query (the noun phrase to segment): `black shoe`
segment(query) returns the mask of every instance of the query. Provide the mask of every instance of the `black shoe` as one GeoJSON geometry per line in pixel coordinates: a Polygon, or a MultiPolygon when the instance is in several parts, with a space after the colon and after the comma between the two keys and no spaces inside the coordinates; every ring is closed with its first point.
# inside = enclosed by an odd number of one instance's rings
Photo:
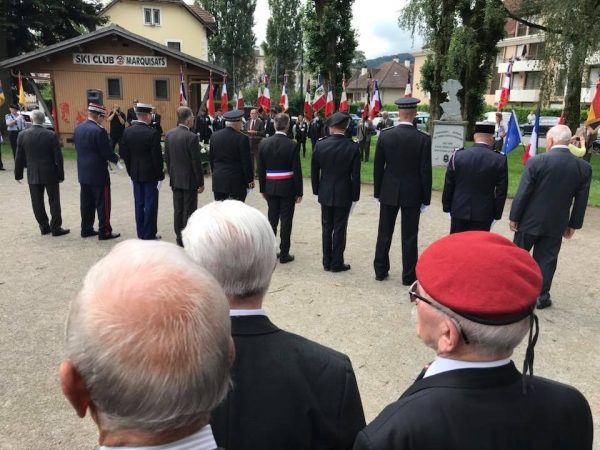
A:
{"type": "Polygon", "coordinates": [[[0,171],[5,171],[6,169],[4,167],[0,167],[0,171]]]}
{"type": "Polygon", "coordinates": [[[552,302],[551,299],[543,300],[538,299],[536,305],[536,309],[544,309],[549,307],[552,306],[552,302]]]}
{"type": "Polygon", "coordinates": [[[381,275],[376,275],[375,279],[378,281],[382,281],[389,277],[389,272],[387,272],[381,275]]]}
{"type": "Polygon", "coordinates": [[[84,238],[96,236],[98,236],[98,231],[94,230],[90,231],[82,231],[81,233],[81,237],[84,238]]]}
{"type": "Polygon", "coordinates": [[[282,255],[280,258],[280,263],[283,264],[285,264],[294,261],[295,258],[294,255],[286,254],[288,255],[282,255]]]}
{"type": "Polygon", "coordinates": [[[330,272],[341,272],[350,270],[351,268],[350,264],[344,264],[339,268],[331,268],[330,272]]]}
{"type": "Polygon", "coordinates": [[[48,229],[41,230],[41,235],[47,235],[51,233],[51,229],[48,228],[48,229]]]}
{"type": "Polygon", "coordinates": [[[404,286],[410,287],[413,283],[414,285],[414,281],[409,282],[403,281],[402,284],[404,286]]]}
{"type": "Polygon", "coordinates": [[[324,266],[324,271],[329,272],[330,271],[330,267],[324,266]]]}
{"type": "Polygon", "coordinates": [[[120,237],[120,233],[111,233],[107,236],[102,236],[98,235],[99,240],[107,240],[114,239],[120,237]]]}
{"type": "Polygon", "coordinates": [[[58,230],[54,231],[52,231],[52,235],[56,237],[65,235],[70,233],[70,229],[66,229],[60,228],[58,230]]]}
{"type": "Polygon", "coordinates": [[[276,255],[277,258],[280,258],[281,255],[280,252],[277,252],[276,255]]]}

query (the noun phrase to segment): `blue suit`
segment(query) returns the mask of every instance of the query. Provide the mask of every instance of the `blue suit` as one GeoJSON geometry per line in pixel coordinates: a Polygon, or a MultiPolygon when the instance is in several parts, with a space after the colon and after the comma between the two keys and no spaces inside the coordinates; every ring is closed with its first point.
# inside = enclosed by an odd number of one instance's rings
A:
{"type": "Polygon", "coordinates": [[[91,119],[77,125],[74,131],[74,141],[77,153],[78,179],[81,187],[80,206],[82,220],[81,229],[82,236],[90,236],[94,231],[95,209],[98,215],[98,239],[104,239],[110,236],[112,229],[110,222],[110,212],[111,208],[110,197],[110,180],[107,163],[109,161],[116,164],[119,160],[118,155],[111,150],[110,141],[106,130],[91,119]]]}

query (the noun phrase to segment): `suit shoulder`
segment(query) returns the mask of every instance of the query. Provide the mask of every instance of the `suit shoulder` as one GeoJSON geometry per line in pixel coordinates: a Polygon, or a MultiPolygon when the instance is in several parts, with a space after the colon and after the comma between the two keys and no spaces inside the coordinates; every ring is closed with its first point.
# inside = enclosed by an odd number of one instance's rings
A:
{"type": "Polygon", "coordinates": [[[543,396],[551,400],[553,403],[561,405],[564,407],[578,407],[589,410],[589,403],[582,393],[576,388],[572,386],[556,381],[541,377],[535,376],[533,383],[536,393],[538,392],[543,393],[543,396]]]}
{"type": "Polygon", "coordinates": [[[335,366],[345,366],[349,360],[348,356],[342,353],[318,343],[299,335],[283,330],[279,333],[279,339],[284,340],[291,350],[295,350],[299,354],[316,363],[321,363],[332,364],[335,366]]]}

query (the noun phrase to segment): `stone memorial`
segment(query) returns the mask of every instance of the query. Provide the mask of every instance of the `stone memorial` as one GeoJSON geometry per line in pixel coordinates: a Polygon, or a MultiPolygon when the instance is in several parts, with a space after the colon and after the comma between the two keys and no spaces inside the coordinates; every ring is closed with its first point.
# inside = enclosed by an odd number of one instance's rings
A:
{"type": "Polygon", "coordinates": [[[462,89],[461,83],[456,80],[448,80],[442,85],[443,91],[447,93],[448,100],[440,105],[444,112],[440,120],[434,121],[433,125],[432,144],[432,166],[445,166],[449,161],[451,155],[454,150],[465,145],[466,130],[467,122],[463,121],[460,108],[460,103],[457,96],[458,92],[462,89]]]}

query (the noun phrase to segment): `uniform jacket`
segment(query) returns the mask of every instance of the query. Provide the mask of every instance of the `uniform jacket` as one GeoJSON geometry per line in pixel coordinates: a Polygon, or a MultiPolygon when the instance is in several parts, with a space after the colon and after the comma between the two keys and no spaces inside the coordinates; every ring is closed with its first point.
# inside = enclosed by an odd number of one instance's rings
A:
{"type": "Polygon", "coordinates": [[[318,141],[313,152],[311,164],[311,177],[313,193],[318,196],[318,200],[321,205],[339,207],[350,207],[353,202],[358,201],[360,196],[360,169],[361,159],[358,144],[348,139],[342,134],[336,134],[318,141]]]}
{"type": "Polygon", "coordinates": [[[237,194],[241,194],[245,193],[249,183],[253,182],[254,177],[248,137],[241,133],[230,127],[226,128],[212,135],[210,143],[210,162],[212,173],[212,188],[214,192],[237,194]]]}
{"type": "Polygon", "coordinates": [[[43,126],[34,125],[25,131],[19,133],[17,141],[17,150],[15,162],[15,179],[19,180],[23,179],[23,172],[25,167],[27,167],[27,178],[28,184],[56,184],[64,180],[64,174],[63,157],[58,139],[55,133],[42,127],[43,126]]]}
{"type": "Polygon", "coordinates": [[[299,152],[299,145],[286,136],[280,134],[276,134],[261,142],[259,147],[258,172],[261,193],[283,197],[303,197],[303,186],[302,173],[299,152]],[[295,176],[292,178],[279,180],[271,179],[267,179],[266,175],[268,170],[293,171],[295,176]]]}
{"type": "Polygon", "coordinates": [[[358,142],[365,141],[370,144],[371,138],[371,132],[373,128],[371,120],[367,120],[366,121],[360,120],[358,123],[357,136],[358,142]]]}
{"type": "Polygon", "coordinates": [[[126,121],[131,125],[134,120],[137,120],[137,116],[134,107],[132,107],[127,110],[127,112],[126,121]]]}
{"type": "Polygon", "coordinates": [[[319,139],[322,137],[323,133],[323,126],[324,126],[323,122],[320,117],[317,116],[317,117],[313,119],[310,123],[308,132],[311,139],[319,139]]]}
{"type": "Polygon", "coordinates": [[[265,121],[265,136],[270,137],[268,136],[273,136],[275,133],[275,129],[274,120],[272,117],[268,117],[265,121]]]}
{"type": "Polygon", "coordinates": [[[252,450],[256,449],[283,450],[331,450],[351,448],[357,433],[364,427],[365,421],[360,395],[351,362],[347,356],[297,335],[279,329],[264,315],[258,316],[232,317],[232,334],[236,349],[236,357],[231,370],[233,386],[226,399],[212,414],[211,424],[217,444],[228,450],[252,450]]]}
{"type": "Polygon", "coordinates": [[[214,121],[213,122],[213,132],[215,132],[225,128],[225,120],[222,115],[221,117],[216,117],[214,121]]]}
{"type": "Polygon", "coordinates": [[[297,122],[294,126],[295,138],[298,143],[305,143],[306,141],[307,136],[308,132],[308,124],[305,120],[301,124],[297,122]]]}
{"type": "Polygon", "coordinates": [[[199,134],[201,142],[205,142],[209,140],[212,134],[212,130],[211,128],[212,122],[209,115],[199,115],[196,117],[195,128],[195,133],[199,134]]]}
{"type": "Polygon", "coordinates": [[[379,199],[381,203],[392,206],[407,207],[419,207],[423,204],[429,205],[431,200],[432,178],[431,151],[431,140],[429,135],[419,131],[410,125],[401,124],[395,127],[381,131],[377,144],[374,165],[374,197],[379,199]]]}
{"type": "Polygon", "coordinates": [[[588,403],[581,393],[572,387],[539,377],[533,377],[534,391],[523,394],[522,376],[512,363],[503,366],[483,369],[460,369],[442,373],[418,380],[395,402],[384,409],[382,413],[359,434],[353,450],[428,449],[461,450],[592,450],[593,429],[592,418],[588,403]]]}
{"type": "Polygon", "coordinates": [[[162,180],[164,179],[163,158],[160,142],[160,136],[159,132],[143,122],[134,122],[133,126],[127,128],[124,133],[120,143],[120,155],[125,163],[128,173],[132,180],[136,182],[148,182],[162,180]]]}
{"type": "Polygon", "coordinates": [[[507,158],[495,152],[487,144],[477,143],[469,148],[456,151],[452,156],[446,171],[444,191],[442,197],[443,211],[448,212],[456,219],[491,223],[493,219],[498,221],[502,216],[507,194],[508,180],[507,158]]]}
{"type": "Polygon", "coordinates": [[[157,131],[158,131],[160,137],[163,133],[163,130],[161,124],[161,115],[154,112],[152,121],[150,127],[157,131]]]}
{"type": "Polygon", "coordinates": [[[578,229],[582,228],[589,194],[592,172],[590,164],[570,153],[568,147],[555,146],[549,152],[534,156],[527,163],[516,195],[512,203],[509,220],[519,222],[518,231],[538,236],[561,237],[567,227],[578,229]]]}
{"type": "Polygon", "coordinates": [[[395,126],[393,124],[393,120],[388,117],[388,118],[384,120],[382,117],[382,119],[377,125],[377,130],[380,130],[395,126]]]}
{"type": "Polygon", "coordinates": [[[111,150],[109,138],[106,130],[95,122],[89,119],[75,126],[73,137],[77,154],[77,159],[78,179],[80,184],[103,185],[110,184],[110,179],[107,162],[109,161],[115,164],[119,161],[119,156],[111,150]]]}
{"type": "Polygon", "coordinates": [[[165,160],[169,174],[170,180],[170,186],[174,188],[188,190],[196,190],[200,187],[204,186],[204,180],[199,141],[197,135],[184,126],[180,125],[165,134],[165,160]]]}

